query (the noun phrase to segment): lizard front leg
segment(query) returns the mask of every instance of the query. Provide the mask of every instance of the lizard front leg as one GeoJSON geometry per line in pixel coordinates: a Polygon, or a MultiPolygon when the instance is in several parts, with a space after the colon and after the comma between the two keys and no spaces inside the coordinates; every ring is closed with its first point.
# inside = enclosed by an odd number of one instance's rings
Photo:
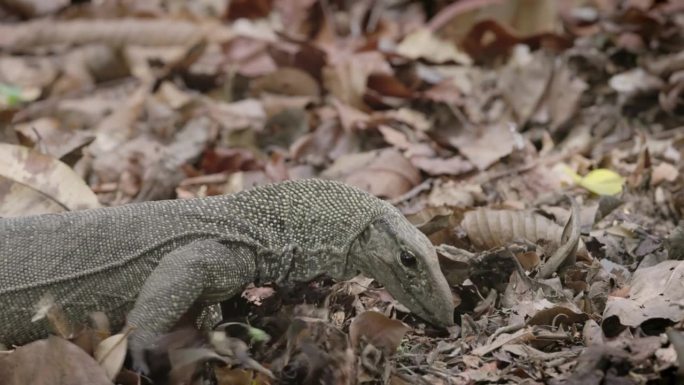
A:
{"type": "Polygon", "coordinates": [[[163,257],[158,265],[146,280],[133,308],[128,316],[128,325],[135,327],[129,338],[129,344],[133,360],[134,369],[145,373],[149,372],[144,356],[144,350],[151,345],[157,336],[171,329],[186,311],[196,302],[207,303],[214,303],[231,297],[240,291],[243,287],[255,278],[256,264],[253,250],[247,246],[236,244],[226,246],[214,241],[207,240],[194,242],[176,250],[163,257]]]}

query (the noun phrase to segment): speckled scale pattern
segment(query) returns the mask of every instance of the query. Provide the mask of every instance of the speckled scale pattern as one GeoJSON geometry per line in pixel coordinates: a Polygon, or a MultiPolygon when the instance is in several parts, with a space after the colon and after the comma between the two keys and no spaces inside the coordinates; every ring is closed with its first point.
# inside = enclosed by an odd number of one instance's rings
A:
{"type": "Polygon", "coordinates": [[[129,323],[137,327],[129,342],[133,350],[144,347],[158,334],[170,329],[176,322],[193,304],[197,300],[210,304],[225,300],[238,293],[254,274],[256,269],[252,251],[248,246],[234,245],[229,248],[217,242],[209,240],[200,240],[181,247],[164,257],[143,284],[134,307],[128,316],[129,323]],[[230,253],[230,258],[225,257],[230,253]]]}
{"type": "Polygon", "coordinates": [[[386,213],[399,213],[391,205],[355,188],[338,182],[310,179],[269,185],[231,195],[183,200],[151,202],[57,214],[0,219],[0,296],[3,306],[0,316],[0,343],[21,344],[46,335],[47,321],[31,322],[35,304],[46,294],[52,295],[71,320],[83,322],[92,311],[101,310],[108,314],[114,328],[121,327],[126,319],[137,324],[142,341],[146,333],[153,334],[166,328],[195,300],[210,303],[237,293],[245,284],[254,281],[280,280],[284,282],[309,279],[316,275],[345,268],[345,259],[351,242],[372,220],[386,213]]]}

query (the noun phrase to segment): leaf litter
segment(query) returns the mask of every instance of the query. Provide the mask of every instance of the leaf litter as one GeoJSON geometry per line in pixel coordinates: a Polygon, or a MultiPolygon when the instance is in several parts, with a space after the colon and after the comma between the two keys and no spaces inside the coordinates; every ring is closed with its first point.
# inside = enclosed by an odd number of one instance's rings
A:
{"type": "Polygon", "coordinates": [[[456,325],[444,331],[417,318],[373,280],[363,277],[335,283],[324,277],[295,287],[248,287],[242,295],[223,303],[224,323],[210,334],[181,328],[162,337],[149,357],[154,371],[149,379],[127,370],[125,342],[102,314],[94,314],[89,325],[73,325],[47,297],[39,310],[56,335],[0,354],[0,383],[113,383],[324,384],[625,383],[673,383],[684,379],[684,292],[682,288],[684,189],[682,185],[684,8],[677,2],[634,1],[558,2],[532,1],[364,1],[352,2],[304,1],[88,2],[81,4],[19,0],[0,4],[0,217],[50,213],[151,200],[218,195],[287,179],[319,177],[345,181],[391,201],[428,235],[437,248],[443,272],[452,288],[456,325]]]}

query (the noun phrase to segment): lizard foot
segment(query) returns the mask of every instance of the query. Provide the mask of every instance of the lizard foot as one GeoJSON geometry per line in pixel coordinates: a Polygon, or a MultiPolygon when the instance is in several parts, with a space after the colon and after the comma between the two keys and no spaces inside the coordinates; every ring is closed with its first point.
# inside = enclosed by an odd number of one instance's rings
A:
{"type": "Polygon", "coordinates": [[[144,349],[131,349],[132,366],[132,370],[142,376],[149,376],[150,372],[149,367],[145,358],[145,353],[144,349]]]}

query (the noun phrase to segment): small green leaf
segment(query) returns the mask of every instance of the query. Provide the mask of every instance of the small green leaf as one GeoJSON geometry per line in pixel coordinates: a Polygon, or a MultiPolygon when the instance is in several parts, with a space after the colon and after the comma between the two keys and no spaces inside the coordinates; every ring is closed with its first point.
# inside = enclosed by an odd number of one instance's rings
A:
{"type": "Polygon", "coordinates": [[[0,83],[0,96],[4,97],[6,105],[11,106],[17,105],[21,102],[22,98],[21,99],[22,93],[19,87],[4,84],[0,83]]]}
{"type": "Polygon", "coordinates": [[[260,329],[249,326],[248,329],[248,333],[251,339],[255,341],[262,341],[266,342],[266,341],[270,340],[270,337],[267,333],[260,329]]]}
{"type": "Polygon", "coordinates": [[[621,192],[624,181],[624,178],[612,170],[606,169],[596,169],[591,171],[577,182],[579,185],[592,192],[599,195],[615,195],[621,192]]]}

